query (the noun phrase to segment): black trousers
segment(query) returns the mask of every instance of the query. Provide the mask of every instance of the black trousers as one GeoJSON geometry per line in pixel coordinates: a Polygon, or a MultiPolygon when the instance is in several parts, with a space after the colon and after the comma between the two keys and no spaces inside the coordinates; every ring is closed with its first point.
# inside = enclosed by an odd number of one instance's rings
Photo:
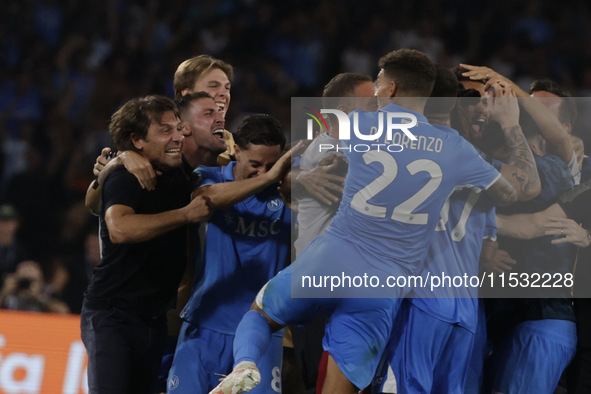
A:
{"type": "Polygon", "coordinates": [[[91,309],[84,305],[81,314],[81,335],[88,354],[88,382],[90,394],[111,394],[148,393],[153,394],[157,378],[166,336],[166,320],[165,316],[154,318],[144,318],[116,308],[104,309],[91,309]]]}
{"type": "Polygon", "coordinates": [[[591,279],[591,247],[579,249],[579,253],[577,266],[575,274],[574,301],[574,306],[577,323],[577,333],[578,337],[577,350],[573,361],[567,370],[568,394],[586,394],[591,393],[591,286],[589,286],[591,279]]]}
{"type": "Polygon", "coordinates": [[[577,317],[577,332],[578,338],[577,351],[573,360],[567,371],[567,385],[569,394],[586,394],[591,393],[591,298],[576,298],[574,301],[576,317],[577,317]]]}

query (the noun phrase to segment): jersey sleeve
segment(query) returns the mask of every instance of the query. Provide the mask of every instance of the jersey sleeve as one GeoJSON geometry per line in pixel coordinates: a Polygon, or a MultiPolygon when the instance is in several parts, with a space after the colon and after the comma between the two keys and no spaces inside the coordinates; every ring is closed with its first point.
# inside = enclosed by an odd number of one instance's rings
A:
{"type": "Polygon", "coordinates": [[[496,169],[500,172],[503,164],[501,161],[493,158],[493,159],[490,160],[490,164],[496,169]]]}
{"type": "Polygon", "coordinates": [[[191,180],[192,186],[192,191],[202,186],[214,184],[222,182],[220,171],[220,167],[215,167],[199,166],[193,171],[191,180]]]}
{"type": "Polygon", "coordinates": [[[577,186],[562,194],[559,198],[558,202],[559,204],[566,214],[568,218],[572,219],[580,223],[582,223],[583,227],[587,228],[591,227],[591,210],[589,210],[589,203],[591,200],[591,182],[587,182],[577,186]]]}
{"type": "Polygon", "coordinates": [[[499,160],[495,159],[491,157],[477,148],[476,149],[477,151],[482,158],[489,163],[496,169],[500,172],[503,164],[504,163],[499,160]]]}
{"type": "Polygon", "coordinates": [[[459,176],[458,183],[460,188],[470,188],[478,192],[487,189],[501,176],[500,172],[482,158],[474,147],[462,137],[458,136],[457,157],[459,176]]]}
{"type": "Polygon", "coordinates": [[[137,210],[138,207],[141,200],[142,192],[141,186],[134,175],[133,175],[123,168],[114,169],[107,177],[104,183],[101,196],[102,200],[102,205],[105,212],[111,205],[125,205],[137,210]]]}
{"type": "Polygon", "coordinates": [[[497,238],[497,228],[495,216],[496,210],[494,206],[486,213],[485,229],[484,233],[483,238],[487,238],[495,242],[497,238]]]}

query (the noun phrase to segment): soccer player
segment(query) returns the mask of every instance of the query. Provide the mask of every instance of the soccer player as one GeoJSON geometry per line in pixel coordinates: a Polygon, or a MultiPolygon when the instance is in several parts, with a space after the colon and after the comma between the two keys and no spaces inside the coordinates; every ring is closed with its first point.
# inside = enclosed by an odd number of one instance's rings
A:
{"type": "MultiPolygon", "coordinates": [[[[234,76],[234,71],[231,65],[219,59],[215,59],[208,55],[200,55],[184,61],[179,65],[174,75],[173,85],[175,93],[175,99],[178,100],[182,97],[188,94],[201,91],[209,93],[216,103],[223,118],[225,117],[229,108],[231,97],[231,82],[234,76]]],[[[227,165],[230,161],[234,159],[234,140],[232,134],[227,130],[223,130],[223,138],[226,144],[226,150],[221,153],[217,159],[219,165],[227,165]]],[[[202,163],[198,165],[212,165],[202,163]]]]}
{"type": "MultiPolygon", "coordinates": [[[[511,300],[497,299],[490,300],[488,321],[490,326],[491,339],[496,344],[492,355],[493,389],[500,392],[551,392],[557,384],[562,372],[572,359],[576,343],[575,318],[569,289],[538,290],[534,286],[517,295],[535,297],[511,300]],[[541,375],[534,382],[530,382],[528,376],[541,375]]],[[[564,121],[559,120],[557,111],[549,111],[546,106],[542,105],[544,98],[529,99],[529,95],[516,87],[519,96],[526,97],[521,103],[536,124],[523,127],[535,160],[542,186],[539,196],[525,203],[520,203],[502,212],[533,212],[547,207],[563,192],[571,188],[580,176],[576,153],[564,121]],[[546,150],[553,151],[557,155],[547,154],[546,150]]],[[[518,263],[510,270],[514,273],[563,274],[572,271],[575,258],[575,250],[566,246],[558,247],[545,238],[526,242],[501,238],[500,243],[518,263]]],[[[489,68],[464,65],[470,70],[464,74],[473,78],[482,78],[486,72],[486,86],[501,80],[514,84],[489,68]]]]}
{"type": "MultiPolygon", "coordinates": [[[[231,84],[234,74],[232,66],[219,59],[215,59],[208,55],[199,55],[182,62],[175,71],[173,84],[176,100],[181,100],[183,96],[193,93],[202,92],[208,93],[214,101],[219,111],[218,126],[221,120],[221,136],[218,128],[214,134],[221,137],[225,143],[224,149],[220,151],[217,146],[208,145],[209,138],[203,140],[201,134],[194,133],[184,146],[183,153],[185,159],[193,169],[200,165],[226,165],[233,159],[234,141],[231,133],[223,128],[225,116],[229,108],[231,96],[230,92],[231,84]]],[[[141,186],[150,190],[156,185],[157,175],[150,163],[138,156],[131,154],[122,156],[119,160],[138,178],[141,186]]],[[[92,209],[96,207],[100,193],[100,183],[91,183],[87,192],[86,201],[86,206],[92,209]]],[[[97,158],[93,171],[97,177],[110,160],[111,148],[105,147],[97,158]]],[[[188,119],[184,116],[195,116],[194,109],[189,108],[193,113],[181,113],[183,121],[191,122],[195,119],[188,119]]]]}
{"type": "Polygon", "coordinates": [[[138,180],[123,167],[118,167],[107,176],[102,187],[99,211],[101,228],[102,258],[95,268],[86,293],[81,315],[82,338],[88,354],[88,381],[90,393],[151,393],[156,379],[166,335],[166,311],[174,299],[186,263],[185,224],[203,221],[211,214],[210,205],[206,197],[200,197],[189,201],[189,185],[180,170],[183,135],[176,105],[169,99],[159,96],[148,96],[128,101],[112,117],[109,129],[117,149],[134,151],[140,154],[162,173],[155,189],[150,192],[140,187],[138,180]]]}
{"type": "MultiPolygon", "coordinates": [[[[353,73],[341,73],[332,78],[324,88],[323,95],[327,104],[332,108],[335,98],[348,98],[339,103],[335,108],[348,114],[354,110],[371,111],[375,110],[375,88],[372,80],[368,75],[353,73]]],[[[296,256],[317,236],[323,233],[335,214],[338,205],[330,204],[313,196],[299,193],[303,195],[298,198],[298,224],[299,228],[298,237],[295,242],[296,256]]],[[[301,155],[300,164],[300,170],[311,170],[318,167],[321,162],[325,162],[330,158],[343,157],[343,153],[339,153],[334,150],[319,150],[320,144],[329,144],[334,146],[338,144],[338,128],[331,123],[331,130],[318,135],[301,155]]],[[[335,179],[340,180],[339,174],[334,174],[335,179]]],[[[299,195],[294,190],[294,196],[299,195]]]]}
{"type": "MultiPolygon", "coordinates": [[[[561,122],[557,116],[540,102],[541,98],[537,96],[536,100],[521,100],[520,103],[538,127],[541,135],[549,147],[544,146],[538,152],[534,152],[541,156],[545,155],[547,151],[552,152],[567,164],[574,178],[575,184],[580,183],[580,170],[576,152],[571,138],[568,132],[570,126],[565,122],[561,122]]],[[[462,64],[461,66],[469,71],[463,72],[463,76],[468,77],[472,80],[483,82],[485,91],[489,89],[492,83],[499,81],[504,81],[510,83],[517,96],[523,98],[530,98],[529,94],[521,89],[517,84],[502,75],[487,67],[462,64]]]]}
{"type": "Polygon", "coordinates": [[[303,278],[339,274],[354,276],[375,276],[384,280],[390,275],[400,278],[419,273],[443,203],[457,185],[467,185],[482,189],[493,188],[505,203],[515,201],[517,197],[514,189],[500,179],[497,172],[477,154],[473,147],[458,135],[443,132],[431,126],[422,114],[426,98],[430,94],[435,77],[435,68],[429,59],[420,51],[403,49],[386,54],[381,60],[377,84],[379,112],[353,112],[351,118],[358,121],[356,128],[368,134],[372,127],[379,129],[380,118],[407,117],[418,121],[411,130],[424,142],[431,141],[433,145],[414,143],[400,129],[390,134],[376,135],[370,142],[395,147],[394,142],[399,141],[405,145],[405,149],[377,150],[357,153],[356,148],[367,142],[352,131],[348,150],[349,168],[342,200],[338,212],[325,234],[315,239],[292,264],[263,287],[251,309],[243,318],[238,328],[234,345],[235,370],[211,393],[241,393],[259,384],[260,376],[256,365],[271,336],[271,332],[287,324],[305,321],[321,313],[330,315],[323,346],[330,353],[323,393],[355,393],[370,383],[390,334],[394,317],[398,310],[400,300],[409,290],[401,287],[394,287],[380,293],[368,288],[355,291],[339,288],[332,298],[293,298],[290,289],[293,275],[296,290],[309,296],[326,297],[328,289],[297,289],[303,278]],[[362,295],[367,296],[385,295],[389,298],[344,298],[362,295]]]}
{"type": "MultiPolygon", "coordinates": [[[[444,286],[432,288],[415,287],[413,297],[403,301],[403,310],[399,317],[397,326],[385,355],[386,361],[377,375],[375,392],[390,393],[403,392],[407,393],[439,391],[449,393],[463,393],[478,321],[478,311],[477,288],[444,286]]],[[[444,274],[450,277],[478,276],[478,264],[484,238],[495,239],[494,203],[488,195],[470,190],[461,190],[453,193],[445,204],[426,258],[426,265],[422,274],[425,279],[432,275],[440,277],[444,274]]],[[[425,113],[433,125],[445,132],[457,134],[450,126],[450,114],[456,102],[458,81],[454,73],[438,65],[437,79],[432,94],[425,107],[425,113]]],[[[508,84],[494,84],[496,97],[490,97],[491,118],[499,122],[506,133],[517,133],[524,142],[519,125],[519,110],[515,95],[508,84]]],[[[519,144],[512,144],[512,157],[521,149],[519,144]]],[[[495,168],[501,169],[500,163],[494,161],[495,168]]],[[[530,156],[530,166],[535,166],[530,156]]]]}
{"type": "MultiPolygon", "coordinates": [[[[589,215],[588,202],[591,195],[591,184],[587,182],[577,186],[564,193],[558,198],[558,202],[541,211],[531,214],[497,215],[499,233],[512,237],[525,240],[536,240],[549,239],[552,244],[563,247],[569,243],[584,249],[579,250],[578,264],[585,265],[590,262],[589,246],[591,238],[587,229],[591,228],[591,219],[589,215]]],[[[577,298],[575,305],[577,309],[577,332],[579,333],[578,344],[576,342],[576,335],[571,330],[570,335],[565,335],[565,330],[556,327],[552,330],[537,330],[538,336],[545,335],[545,341],[535,340],[538,345],[545,344],[546,356],[536,362],[542,363],[544,369],[559,363],[560,371],[544,372],[544,380],[553,379],[552,383],[547,383],[545,389],[553,389],[562,370],[572,356],[574,344],[577,345],[577,361],[573,376],[574,381],[569,383],[569,392],[585,392],[589,386],[589,373],[591,369],[588,364],[589,344],[589,308],[585,298],[577,298]]],[[[574,285],[576,297],[590,297],[585,277],[576,278],[574,285]]],[[[573,284],[566,275],[573,271],[560,271],[568,281],[560,284],[568,290],[573,284]]],[[[557,260],[552,262],[560,264],[556,267],[561,270],[563,265],[562,261],[557,260]]],[[[561,311],[555,307],[545,309],[551,312],[561,311]]],[[[556,320],[556,324],[561,323],[565,325],[572,322],[556,320]]]]}
{"type": "Polygon", "coordinates": [[[558,119],[568,133],[575,149],[581,170],[581,183],[591,180],[591,158],[585,155],[584,151],[584,147],[582,139],[572,134],[578,113],[575,101],[570,92],[555,82],[550,80],[545,79],[543,80],[535,80],[531,85],[529,92],[531,96],[539,99],[558,119]]]}
{"type": "MultiPolygon", "coordinates": [[[[230,373],[233,363],[232,344],[236,328],[241,318],[248,310],[259,288],[289,263],[291,215],[275,187],[290,167],[290,152],[281,156],[285,143],[285,137],[279,122],[269,115],[250,115],[243,120],[236,133],[236,161],[222,167],[199,167],[194,171],[193,195],[209,198],[215,209],[205,231],[195,231],[194,243],[201,242],[202,247],[195,260],[196,277],[190,300],[180,316],[184,320],[169,376],[168,393],[209,391],[218,383],[220,375],[230,373]]],[[[278,333],[273,338],[270,349],[261,365],[264,381],[258,393],[280,392],[280,376],[282,356],[282,334],[278,333]]]]}
{"type": "MultiPolygon", "coordinates": [[[[302,171],[298,177],[298,182],[305,172],[317,169],[322,169],[326,178],[325,182],[313,181],[311,185],[323,185],[337,196],[339,201],[342,194],[342,187],[347,164],[343,153],[332,150],[319,150],[320,144],[338,145],[338,129],[332,121],[329,130],[317,136],[310,144],[302,154],[299,167],[302,171]],[[340,184],[338,188],[330,186],[340,184]]],[[[348,114],[354,110],[376,111],[375,87],[372,78],[368,75],[356,73],[341,73],[332,78],[323,89],[324,108],[336,108],[348,114]]],[[[292,197],[297,199],[298,209],[297,223],[298,233],[294,245],[296,257],[315,238],[324,232],[332,220],[338,208],[338,204],[299,189],[292,192],[292,197]]],[[[322,355],[322,338],[324,334],[325,319],[320,315],[317,319],[303,327],[295,325],[290,327],[293,339],[295,356],[302,368],[302,377],[309,389],[316,387],[320,360],[322,355]]]]}

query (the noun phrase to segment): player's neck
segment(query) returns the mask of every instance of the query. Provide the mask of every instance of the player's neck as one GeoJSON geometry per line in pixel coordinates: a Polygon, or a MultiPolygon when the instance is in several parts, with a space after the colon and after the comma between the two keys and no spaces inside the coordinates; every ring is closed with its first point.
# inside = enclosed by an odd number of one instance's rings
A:
{"type": "Polygon", "coordinates": [[[200,150],[196,149],[192,154],[185,152],[185,159],[190,166],[194,169],[201,165],[208,166],[217,166],[217,160],[218,154],[211,151],[205,150],[200,150]]]}
{"type": "Polygon", "coordinates": [[[391,102],[404,108],[421,114],[423,113],[426,101],[426,98],[420,97],[413,97],[397,96],[393,98],[391,102]]]}
{"type": "Polygon", "coordinates": [[[452,128],[451,127],[450,114],[429,114],[427,117],[430,123],[444,126],[452,128]]]}
{"type": "Polygon", "coordinates": [[[235,164],[232,169],[233,177],[234,177],[234,181],[238,181],[243,179],[243,178],[237,170],[237,166],[235,164]]]}

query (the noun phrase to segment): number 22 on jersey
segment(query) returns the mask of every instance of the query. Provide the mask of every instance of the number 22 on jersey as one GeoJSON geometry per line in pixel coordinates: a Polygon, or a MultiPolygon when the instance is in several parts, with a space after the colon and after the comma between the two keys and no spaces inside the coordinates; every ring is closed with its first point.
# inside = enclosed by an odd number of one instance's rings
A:
{"type": "MultiPolygon", "coordinates": [[[[427,172],[430,177],[426,184],[408,199],[394,207],[390,219],[400,222],[409,224],[424,225],[428,223],[429,213],[414,212],[415,210],[435,192],[442,182],[442,171],[439,165],[434,161],[427,159],[418,159],[410,163],[406,166],[406,170],[412,175],[422,172],[427,172]]],[[[395,180],[399,173],[399,167],[394,157],[387,153],[382,151],[370,151],[363,154],[364,162],[368,165],[372,163],[377,162],[381,164],[383,168],[382,174],[356,193],[351,200],[351,207],[360,213],[369,216],[377,218],[386,218],[387,212],[387,207],[370,204],[368,201],[381,192],[395,180]]]]}

